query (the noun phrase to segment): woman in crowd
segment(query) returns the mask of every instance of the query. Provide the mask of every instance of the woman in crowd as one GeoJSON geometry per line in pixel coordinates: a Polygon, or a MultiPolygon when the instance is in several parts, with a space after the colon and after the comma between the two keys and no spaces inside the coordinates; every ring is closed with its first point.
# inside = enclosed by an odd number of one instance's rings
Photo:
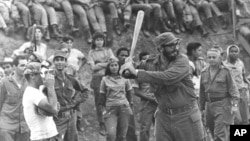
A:
{"type": "Polygon", "coordinates": [[[132,87],[130,81],[127,79],[125,79],[119,75],[119,71],[120,67],[118,63],[118,59],[114,58],[111,58],[108,64],[105,72],[105,76],[103,78],[101,82],[100,89],[101,99],[101,103],[105,110],[103,111],[107,133],[107,141],[115,141],[117,137],[119,141],[126,141],[126,136],[129,124],[129,119],[132,113],[132,111],[130,107],[131,99],[131,95],[132,87]],[[117,135],[117,133],[117,126],[119,131],[117,135]]]}
{"type": "Polygon", "coordinates": [[[88,62],[90,65],[93,73],[92,74],[92,78],[90,86],[93,89],[95,98],[95,104],[97,113],[98,121],[100,125],[100,134],[104,135],[105,133],[105,126],[102,115],[100,104],[100,84],[101,80],[104,75],[105,71],[106,66],[107,67],[109,59],[114,57],[114,55],[111,49],[106,47],[105,36],[104,34],[100,32],[97,32],[93,35],[92,48],[89,52],[88,57],[88,62]]]}

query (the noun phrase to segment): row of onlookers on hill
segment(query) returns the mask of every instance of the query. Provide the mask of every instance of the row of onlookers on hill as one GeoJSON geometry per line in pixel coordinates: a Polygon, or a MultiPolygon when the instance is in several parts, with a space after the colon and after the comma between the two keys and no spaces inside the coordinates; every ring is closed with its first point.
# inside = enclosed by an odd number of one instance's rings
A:
{"type": "MultiPolygon", "coordinates": [[[[227,29],[230,20],[230,16],[226,16],[220,11],[227,12],[231,12],[231,0],[118,0],[40,0],[0,0],[0,28],[7,36],[9,33],[9,26],[10,18],[16,24],[15,28],[23,30],[27,34],[26,38],[30,40],[32,34],[28,29],[34,24],[43,26],[45,30],[44,35],[44,39],[48,40],[52,37],[59,38],[63,36],[60,28],[59,30],[59,20],[56,11],[62,11],[65,13],[67,21],[69,34],[76,35],[81,31],[85,35],[87,43],[91,43],[92,39],[92,33],[97,32],[103,32],[107,39],[108,43],[112,42],[112,34],[108,34],[108,32],[112,33],[113,31],[118,35],[120,35],[131,27],[131,19],[132,13],[136,13],[142,9],[145,13],[144,21],[142,31],[147,38],[152,33],[158,35],[162,32],[168,31],[172,31],[178,34],[178,33],[187,31],[191,33],[195,30],[199,31],[202,36],[207,36],[209,32],[203,25],[207,25],[213,32],[218,32],[218,26],[215,22],[215,18],[218,17],[222,28],[227,29]],[[106,23],[111,23],[112,28],[109,32],[106,23]],[[80,25],[77,27],[75,21],[79,21],[80,25]],[[111,22],[106,22],[107,19],[111,22]],[[111,16],[106,16],[108,14],[111,16]]],[[[237,14],[240,16],[249,16],[250,14],[249,9],[247,5],[248,1],[235,0],[238,10],[237,14]]]]}

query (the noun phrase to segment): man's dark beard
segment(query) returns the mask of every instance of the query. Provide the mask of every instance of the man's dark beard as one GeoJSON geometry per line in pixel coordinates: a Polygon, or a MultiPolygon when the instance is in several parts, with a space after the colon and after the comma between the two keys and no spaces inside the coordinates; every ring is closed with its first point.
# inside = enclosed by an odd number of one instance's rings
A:
{"type": "Polygon", "coordinates": [[[167,61],[172,61],[176,59],[179,54],[179,50],[175,50],[169,53],[164,50],[163,53],[163,55],[169,60],[167,61]],[[170,55],[174,52],[177,52],[177,54],[173,56],[170,55]]]}

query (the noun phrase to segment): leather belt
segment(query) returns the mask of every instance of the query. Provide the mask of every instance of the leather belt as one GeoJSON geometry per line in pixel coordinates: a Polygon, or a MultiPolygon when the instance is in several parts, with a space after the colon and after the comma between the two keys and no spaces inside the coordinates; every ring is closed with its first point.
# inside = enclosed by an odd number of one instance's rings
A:
{"type": "Polygon", "coordinates": [[[213,103],[214,102],[221,101],[225,98],[227,97],[210,97],[208,102],[213,103]]]}
{"type": "Polygon", "coordinates": [[[190,104],[188,104],[178,108],[160,108],[159,106],[159,109],[167,114],[172,115],[174,115],[188,111],[195,108],[197,104],[195,103],[197,102],[193,102],[190,104]]]}
{"type": "Polygon", "coordinates": [[[57,117],[62,118],[71,116],[74,112],[74,111],[75,110],[71,109],[63,112],[58,112],[58,113],[57,117]]]}

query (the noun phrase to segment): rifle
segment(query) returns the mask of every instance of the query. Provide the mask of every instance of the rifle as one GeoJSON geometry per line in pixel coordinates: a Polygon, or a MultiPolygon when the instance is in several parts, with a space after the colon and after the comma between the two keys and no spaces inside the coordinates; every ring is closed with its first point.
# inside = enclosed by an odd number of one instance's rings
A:
{"type": "Polygon", "coordinates": [[[36,24],[34,24],[33,27],[32,35],[32,39],[34,43],[34,47],[33,49],[36,53],[37,49],[37,46],[35,34],[36,30],[36,24]]]}

